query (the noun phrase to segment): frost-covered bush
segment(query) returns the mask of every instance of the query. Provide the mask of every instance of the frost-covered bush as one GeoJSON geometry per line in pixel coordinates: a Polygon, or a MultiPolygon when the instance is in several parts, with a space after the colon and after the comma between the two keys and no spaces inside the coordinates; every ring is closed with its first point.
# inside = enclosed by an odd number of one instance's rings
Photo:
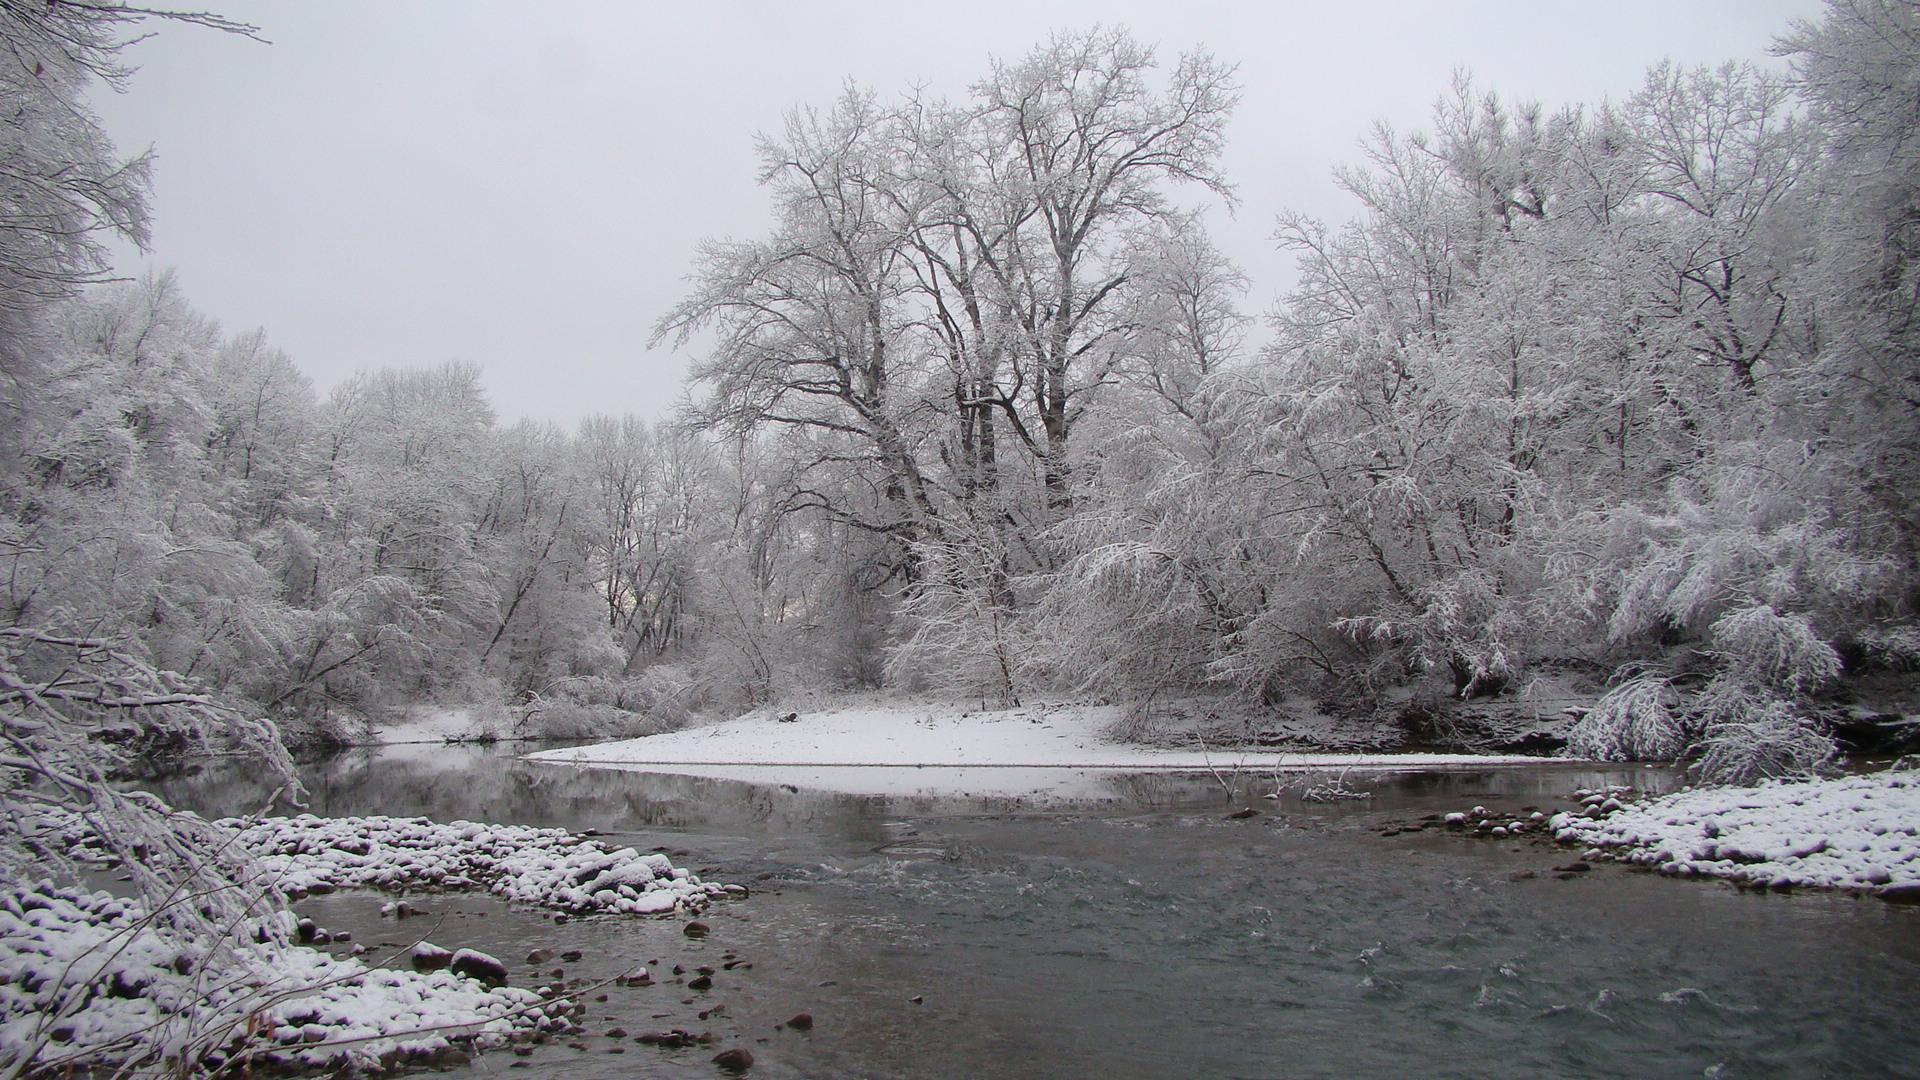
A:
{"type": "Polygon", "coordinates": [[[1870,663],[1889,669],[1907,671],[1920,669],[1920,626],[1909,624],[1870,627],[1857,633],[1855,640],[1870,663]]]}
{"type": "Polygon", "coordinates": [[[895,613],[902,633],[886,658],[885,673],[890,682],[912,690],[929,689],[969,697],[978,696],[1002,705],[1018,704],[1020,670],[1026,649],[1006,570],[1007,555],[990,529],[981,526],[946,540],[925,542],[915,546],[920,562],[920,582],[905,592],[895,613]]]}
{"type": "Polygon", "coordinates": [[[1715,447],[1710,461],[1689,478],[1675,481],[1659,503],[1612,508],[1595,528],[1599,552],[1591,573],[1596,593],[1608,599],[1608,635],[1618,643],[1662,628],[1700,634],[1730,613],[1761,606],[1813,615],[1824,626],[1861,622],[1898,589],[1904,574],[1898,560],[1859,544],[1860,537],[1832,514],[1832,503],[1851,483],[1795,440],[1728,442],[1715,447]]]}
{"type": "Polygon", "coordinates": [[[629,738],[675,730],[685,726],[709,697],[700,679],[688,667],[660,664],[628,678],[586,676],[563,679],[539,691],[528,691],[512,730],[517,737],[539,739],[629,738]]]}
{"type": "Polygon", "coordinates": [[[238,753],[256,758],[268,773],[298,793],[292,765],[273,725],[220,706],[178,674],[156,670],[126,647],[109,641],[64,636],[15,626],[0,628],[0,802],[9,812],[0,815],[0,878],[17,881],[52,874],[68,883],[82,880],[87,869],[47,835],[47,815],[75,815],[86,823],[104,848],[132,877],[134,891],[165,921],[216,938],[232,931],[236,914],[253,908],[261,897],[231,884],[245,872],[245,860],[195,816],[178,813],[150,793],[126,790],[115,781],[144,766],[141,755],[158,742],[191,754],[238,753]],[[199,897],[197,904],[176,903],[182,894],[199,897]]]}
{"type": "Polygon", "coordinates": [[[1686,724],[1677,711],[1677,695],[1665,677],[1645,675],[1626,681],[1612,689],[1567,731],[1567,750],[1574,755],[1604,761],[1651,760],[1671,760],[1679,757],[1686,747],[1686,724]]]}
{"type": "Polygon", "coordinates": [[[1834,758],[1838,745],[1807,714],[1806,695],[1837,677],[1841,665],[1836,651],[1816,634],[1805,615],[1781,615],[1763,603],[1727,611],[1711,627],[1712,656],[1721,669],[1700,690],[1683,700],[1669,681],[1659,676],[1643,675],[1618,685],[1568,731],[1569,752],[1599,760],[1671,760],[1693,752],[1695,773],[1712,782],[1747,783],[1761,777],[1812,775],[1834,758]]]}
{"type": "Polygon", "coordinates": [[[692,720],[698,711],[704,708],[711,694],[694,668],[685,665],[656,664],[636,675],[616,683],[612,703],[623,710],[644,715],[669,730],[683,726],[692,720]]]}
{"type": "Polygon", "coordinates": [[[1396,614],[1352,618],[1337,624],[1355,636],[1397,648],[1418,671],[1447,671],[1455,692],[1464,698],[1501,690],[1513,678],[1524,660],[1518,642],[1528,628],[1528,617],[1512,596],[1503,595],[1494,574],[1472,568],[1429,586],[1418,594],[1419,605],[1396,614]]]}
{"type": "Polygon", "coordinates": [[[1727,783],[1748,783],[1760,778],[1813,775],[1838,753],[1837,743],[1807,715],[1806,696],[1837,678],[1842,666],[1837,652],[1818,636],[1805,614],[1780,614],[1764,603],[1732,609],[1714,622],[1709,634],[1713,655],[1722,669],[1692,701],[1700,734],[1695,772],[1705,779],[1727,783]]]}
{"type": "Polygon", "coordinates": [[[1032,628],[1038,642],[1022,656],[1022,670],[1028,677],[1066,692],[1142,700],[1190,691],[1207,683],[1209,629],[1214,620],[1202,598],[1207,584],[1189,560],[1146,541],[1117,541],[1102,544],[1075,556],[1050,582],[1038,603],[1032,628]]]}
{"type": "Polygon", "coordinates": [[[1788,701],[1739,689],[1718,679],[1700,697],[1705,728],[1698,744],[1699,757],[1692,767],[1697,776],[1716,783],[1748,784],[1764,778],[1812,776],[1824,769],[1838,754],[1837,743],[1788,701]]]}
{"type": "Polygon", "coordinates": [[[1716,620],[1708,630],[1713,652],[1723,667],[1725,676],[1747,685],[1795,697],[1821,688],[1839,675],[1842,666],[1837,652],[1817,634],[1805,614],[1780,614],[1764,603],[1734,609],[1716,620]]]}

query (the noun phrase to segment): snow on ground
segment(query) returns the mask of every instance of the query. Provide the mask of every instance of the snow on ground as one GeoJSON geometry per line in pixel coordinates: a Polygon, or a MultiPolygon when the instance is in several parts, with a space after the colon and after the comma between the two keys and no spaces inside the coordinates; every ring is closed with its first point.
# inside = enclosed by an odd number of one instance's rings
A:
{"type": "MultiPolygon", "coordinates": [[[[596,840],[560,829],[380,816],[324,818],[305,813],[294,817],[226,818],[212,824],[234,833],[235,852],[257,861],[264,877],[251,885],[276,888],[292,897],[353,887],[386,890],[483,888],[507,900],[578,913],[659,915],[700,911],[713,899],[746,894],[744,887],[705,882],[659,853],[642,854],[630,846],[612,850],[596,840]]],[[[111,869],[114,861],[100,849],[90,824],[77,814],[58,810],[40,813],[36,832],[59,839],[75,854],[111,869]]]]}
{"type": "Polygon", "coordinates": [[[208,965],[209,946],[144,918],[135,901],[45,883],[0,887],[0,1065],[31,1055],[50,1072],[101,1062],[132,1062],[168,1057],[237,1062],[244,1056],[262,1064],[370,1071],[405,1061],[431,1061],[454,1045],[484,1047],[569,1026],[570,1001],[510,987],[489,987],[447,971],[383,970],[300,946],[275,943],[234,948],[225,961],[208,965]]]}
{"type": "Polygon", "coordinates": [[[1754,787],[1719,787],[1692,789],[1621,807],[1596,818],[1559,813],[1548,821],[1558,840],[1598,849],[1626,861],[1677,874],[1712,876],[1764,887],[1816,886],[1881,891],[1900,898],[1920,898],[1920,771],[1892,771],[1824,780],[1769,783],[1754,787]]]}
{"type": "Polygon", "coordinates": [[[1062,789],[1100,794],[1106,774],[1126,772],[1272,772],[1282,770],[1364,768],[1382,771],[1538,763],[1552,759],[1510,755],[1277,752],[1273,749],[1194,745],[1190,750],[1147,747],[1115,742],[1104,733],[1120,716],[1114,707],[1046,705],[987,711],[960,705],[894,704],[808,711],[789,723],[772,714],[755,714],[711,726],[591,746],[542,751],[528,756],[535,761],[609,766],[764,783],[781,783],[859,794],[916,795],[1061,795],[1062,789]]]}
{"type": "Polygon", "coordinates": [[[372,727],[369,740],[370,745],[461,742],[482,738],[500,737],[499,725],[489,723],[474,714],[471,709],[422,706],[406,710],[398,722],[372,727]]]}
{"type": "Polygon", "coordinates": [[[1126,773],[1110,770],[1040,767],[866,766],[641,764],[596,761],[580,763],[591,767],[646,773],[663,773],[765,785],[785,784],[811,790],[851,795],[935,799],[947,797],[1013,799],[1029,804],[1097,802],[1122,797],[1120,782],[1126,773]]]}
{"type": "Polygon", "coordinates": [[[704,882],[659,854],[641,854],[632,848],[611,849],[565,830],[377,816],[330,818],[301,815],[258,819],[225,819],[218,824],[239,830],[239,845],[259,860],[282,891],[298,894],[338,888],[368,887],[386,890],[480,886],[508,900],[571,911],[653,915],[701,910],[711,899],[728,895],[728,886],[704,882]]]}
{"type": "MultiPolygon", "coordinates": [[[[147,1055],[255,1053],[255,1060],[314,1068],[374,1069],[400,1062],[430,1061],[453,1045],[484,1046],[565,1026],[569,1003],[523,990],[485,986],[453,972],[385,970],[284,942],[292,917],[258,935],[266,943],[233,948],[209,964],[215,946],[148,919],[137,901],[47,883],[0,883],[0,1072],[19,1054],[35,1050],[43,1065],[136,1061],[147,1055]]],[[[740,887],[706,883],[661,855],[608,847],[565,830],[380,816],[333,818],[302,816],[220,821],[275,885],[291,896],[359,886],[389,890],[481,887],[511,901],[582,913],[658,915],[699,911],[715,898],[745,893],[740,887]]],[[[83,818],[47,814],[45,834],[90,851],[92,835],[83,818]]]]}

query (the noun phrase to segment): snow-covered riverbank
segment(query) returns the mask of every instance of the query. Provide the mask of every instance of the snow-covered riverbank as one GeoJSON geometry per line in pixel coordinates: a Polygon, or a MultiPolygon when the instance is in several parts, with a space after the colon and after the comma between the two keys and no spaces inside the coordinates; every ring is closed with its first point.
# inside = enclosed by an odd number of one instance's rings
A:
{"type": "Polygon", "coordinates": [[[564,830],[467,822],[434,823],[423,818],[361,817],[325,818],[301,815],[250,820],[228,819],[219,824],[239,830],[239,844],[259,860],[278,889],[294,894],[353,887],[385,889],[480,887],[509,900],[567,911],[649,915],[698,911],[711,900],[728,895],[730,887],[703,881],[658,853],[644,855],[631,848],[612,849],[564,830]]]}
{"type": "Polygon", "coordinates": [[[1920,901],[1920,771],[1892,771],[1813,781],[1769,783],[1753,787],[1710,787],[1679,792],[1590,817],[1567,813],[1555,815],[1548,823],[1559,841],[1585,846],[1618,859],[1685,876],[1701,875],[1774,888],[1809,886],[1878,891],[1887,898],[1920,901]]]}
{"type": "Polygon", "coordinates": [[[543,751],[528,756],[534,761],[615,767],[763,783],[781,783],[858,794],[1043,796],[1083,788],[1088,779],[1115,772],[1258,773],[1312,769],[1364,769],[1379,771],[1530,764],[1556,759],[1501,754],[1296,752],[1266,747],[1209,746],[1196,739],[1192,749],[1168,749],[1117,742],[1107,734],[1119,717],[1117,708],[1077,705],[986,710],[959,705],[889,703],[805,712],[788,721],[778,714],[755,714],[702,728],[602,744],[543,751]]]}
{"type": "MultiPolygon", "coordinates": [[[[294,943],[295,923],[285,911],[250,920],[219,937],[188,934],[129,899],[46,881],[0,886],[0,1067],[22,1054],[45,1068],[176,1059],[365,1071],[444,1059],[445,1055],[567,1029],[579,1007],[564,995],[502,985],[506,966],[483,954],[458,955],[425,943],[414,949],[414,966],[454,970],[392,970],[370,967],[356,956],[335,956],[294,943]]],[[[702,881],[661,854],[608,846],[565,830],[377,816],[330,818],[302,816],[218,821],[265,877],[240,884],[245,895],[266,898],[269,885],[293,896],[344,889],[417,890],[482,889],[513,902],[573,913],[652,915],[698,912],[713,900],[746,890],[702,881]]],[[[48,815],[42,835],[81,850],[98,851],[83,819],[48,815]]],[[[298,940],[327,940],[309,923],[302,923],[298,940]]]]}
{"type": "Polygon", "coordinates": [[[45,883],[16,885],[0,893],[0,1062],[27,1054],[46,1070],[102,1064],[188,1060],[206,1066],[247,1061],[266,1066],[376,1070],[401,1063],[441,1060],[457,1046],[482,1048],[570,1026],[572,1001],[522,988],[487,986],[447,971],[380,970],[357,959],[281,942],[222,947],[166,928],[132,900],[45,883]]]}

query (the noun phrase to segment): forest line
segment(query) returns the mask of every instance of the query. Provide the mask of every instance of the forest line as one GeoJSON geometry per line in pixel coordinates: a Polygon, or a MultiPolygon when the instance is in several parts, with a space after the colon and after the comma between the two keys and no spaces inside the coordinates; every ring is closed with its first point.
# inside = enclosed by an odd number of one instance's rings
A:
{"type": "Polygon", "coordinates": [[[1299,256],[1299,285],[1265,317],[1272,340],[1246,349],[1248,280],[1208,240],[1201,207],[1233,196],[1217,165],[1236,95],[1232,68],[1203,53],[1164,59],[1120,29],[1059,34],[949,101],[852,89],[761,140],[762,179],[776,219],[767,236],[704,246],[683,303],[657,320],[654,338],[698,344],[691,407],[669,422],[598,416],[574,429],[500,421],[470,366],[367,372],[321,395],[262,331],[226,334],[197,312],[171,275],[110,285],[99,235],[144,236],[146,163],[123,161],[81,117],[92,68],[7,78],[40,119],[15,125],[36,173],[8,180],[22,219],[59,225],[5,236],[7,424],[0,456],[0,564],[12,666],[32,671],[53,638],[114,640],[173,684],[308,737],[338,737],[365,718],[425,700],[507,708],[529,733],[616,735],[817,692],[886,686],[1005,701],[1052,695],[1122,701],[1142,711],[1184,700],[1251,717],[1303,698],[1343,703],[1361,723],[1377,710],[1511,699],[1544,674],[1589,689],[1598,703],[1569,734],[1580,754],[1668,759],[1693,750],[1725,778],[1806,770],[1831,758],[1834,689],[1920,665],[1915,609],[1920,187],[1920,23],[1911,4],[1839,2],[1779,40],[1788,73],[1736,61],[1711,71],[1658,66],[1628,99],[1548,112],[1458,80],[1420,134],[1378,129],[1336,179],[1359,209],[1345,224],[1283,217],[1274,240],[1299,256]]]}

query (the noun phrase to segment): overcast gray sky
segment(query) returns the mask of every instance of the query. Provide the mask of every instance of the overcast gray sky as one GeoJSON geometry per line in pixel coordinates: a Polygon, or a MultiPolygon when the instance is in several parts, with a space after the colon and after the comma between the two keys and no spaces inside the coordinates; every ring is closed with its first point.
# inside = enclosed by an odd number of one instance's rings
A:
{"type": "Polygon", "coordinates": [[[324,390],[356,369],[467,360],[482,364],[498,413],[572,423],[591,412],[663,413],[677,396],[685,358],[645,346],[650,324],[680,296],[694,247],[703,236],[754,236],[769,222],[755,179],[751,142],[798,102],[828,103],[848,77],[887,93],[915,83],[958,97],[994,56],[1016,57],[1055,29],[1122,23],[1169,60],[1198,46],[1239,65],[1244,95],[1232,125],[1226,168],[1242,202],[1235,218],[1215,217],[1216,240],[1254,279],[1252,306],[1263,311],[1291,280],[1290,261],[1269,242],[1275,213],[1289,207],[1340,220],[1351,214],[1328,177],[1377,118],[1406,131],[1420,126],[1457,67],[1506,97],[1559,105],[1625,96],[1662,57],[1690,64],[1767,58],[1767,45],[1793,18],[1817,16],[1817,0],[1611,0],[1605,3],[1154,3],[790,4],[266,3],[209,0],[223,14],[257,23],[270,45],[174,26],[134,50],[141,69],[127,95],[98,94],[97,105],[122,150],[158,149],[153,251],[125,256],[122,272],[175,267],[192,302],[232,331],[262,326],[324,390]]]}

